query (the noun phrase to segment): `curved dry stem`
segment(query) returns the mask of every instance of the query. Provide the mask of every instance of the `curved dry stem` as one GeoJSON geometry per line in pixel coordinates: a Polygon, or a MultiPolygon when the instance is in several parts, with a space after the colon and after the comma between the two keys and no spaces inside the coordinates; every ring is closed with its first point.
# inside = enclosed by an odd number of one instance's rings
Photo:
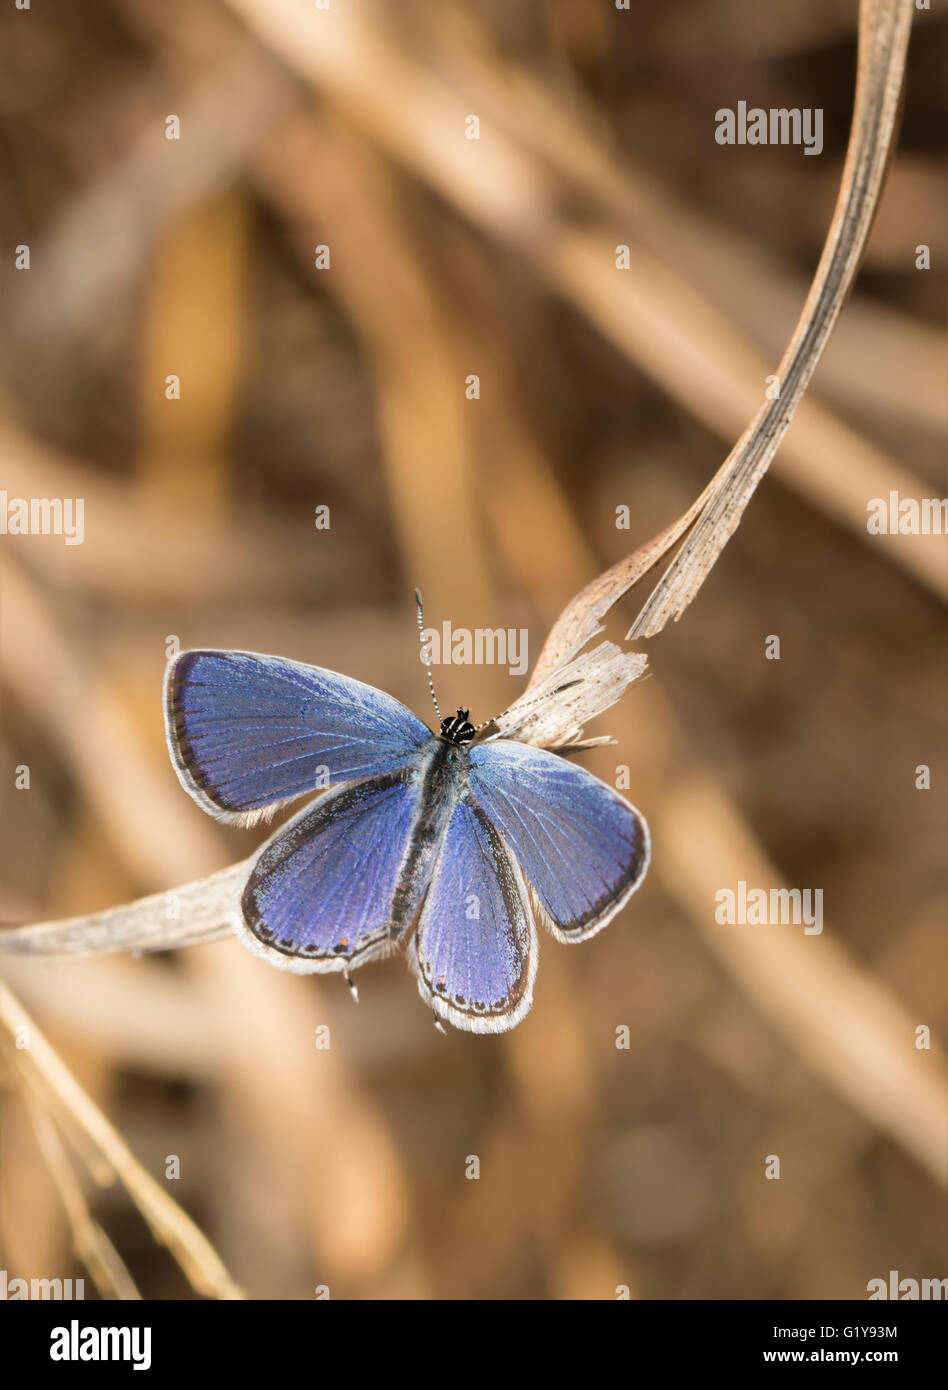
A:
{"type": "Polygon", "coordinates": [[[776,373],[779,396],[764,403],[713,480],[709,496],[687,540],[654,589],[627,634],[630,639],[654,636],[688,607],[742,517],[743,512],[775,454],[820,359],[856,273],[880,195],[895,130],[913,11],[911,0],[861,0],[858,71],[853,120],[840,191],[826,244],[798,325],[776,373]]]}
{"type": "Polygon", "coordinates": [[[690,530],[690,534],[644,604],[627,635],[629,639],[653,637],[689,606],[738,524],[756,488],[773,459],[824,350],[856,272],[877,205],[894,134],[913,8],[909,0],[863,0],[860,17],[857,88],[849,146],[835,212],[817,271],[794,335],[778,368],[779,397],[765,401],[710,483],[687,511],[659,535],[595,579],[567,605],[550,632],[532,677],[532,684],[563,663],[598,632],[603,616],[690,530]]]}

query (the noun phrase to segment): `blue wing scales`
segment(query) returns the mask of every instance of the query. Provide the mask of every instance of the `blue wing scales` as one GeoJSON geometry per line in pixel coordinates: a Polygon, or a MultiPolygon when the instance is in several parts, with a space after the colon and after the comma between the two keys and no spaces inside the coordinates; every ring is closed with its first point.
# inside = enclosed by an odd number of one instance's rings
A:
{"type": "Polygon", "coordinates": [[[409,952],[421,995],[439,1017],[462,1029],[475,1032],[499,1032],[513,1027],[530,1009],[537,958],[537,941],[526,886],[518,866],[485,811],[469,799],[461,802],[453,810],[409,952]]]}
{"type": "Polygon", "coordinates": [[[241,893],[238,927],[245,943],[272,964],[301,972],[345,970],[390,952],[413,921],[425,884],[424,865],[418,866],[411,852],[419,805],[419,782],[411,771],[405,770],[332,789],[282,827],[260,850],[241,893]]]}
{"type": "Polygon", "coordinates": [[[250,824],[267,811],[308,792],[345,781],[383,775],[408,764],[431,733],[404,705],[377,689],[330,671],[283,659],[246,652],[197,650],[183,653],[169,665],[165,683],[166,734],[172,759],[182,785],[203,809],[223,820],[250,824]]]}
{"type": "Polygon", "coordinates": [[[650,845],[647,824],[638,811],[598,778],[553,753],[509,740],[497,740],[474,746],[470,754],[472,791],[494,821],[517,858],[555,936],[566,942],[586,939],[607,924],[640,884],[648,868],[650,845]]]}

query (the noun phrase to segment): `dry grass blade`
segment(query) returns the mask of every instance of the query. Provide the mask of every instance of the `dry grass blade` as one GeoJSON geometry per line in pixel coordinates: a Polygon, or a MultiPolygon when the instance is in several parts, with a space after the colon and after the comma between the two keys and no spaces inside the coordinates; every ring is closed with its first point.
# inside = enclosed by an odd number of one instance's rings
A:
{"type": "Polygon", "coordinates": [[[709,498],[684,545],[647,600],[629,632],[629,639],[654,636],[688,607],[736,527],[750,499],[773,458],[819,360],[856,273],[881,190],[895,128],[913,11],[911,0],[861,0],[857,88],[849,146],[838,201],[824,250],[801,318],[777,372],[779,396],[763,405],[718,472],[709,498]]]}
{"type": "Polygon", "coordinates": [[[143,898],[127,905],[60,921],[23,926],[0,933],[0,952],[24,955],[70,954],[85,955],[122,951],[137,952],[166,950],[218,940],[231,934],[236,894],[250,866],[242,861],[204,879],[143,898]]]}
{"type": "Polygon", "coordinates": [[[599,576],[574,597],[559,616],[551,629],[531,677],[529,690],[536,686],[552,672],[576,655],[592,637],[602,630],[601,620],[614,604],[654,567],[688,529],[709,497],[714,486],[713,480],[688,511],[657,536],[599,576]]]}
{"type": "Polygon", "coordinates": [[[209,1298],[232,1299],[244,1296],[199,1228],[137,1161],[122,1138],[81,1087],[11,991],[0,982],[0,1023],[7,1051],[14,1060],[22,1080],[50,1113],[63,1119],[68,1125],[79,1125],[108,1170],[119,1178],[148,1224],[156,1240],[167,1247],[196,1291],[209,1298]],[[25,1028],[30,1046],[16,1047],[16,1039],[25,1028]]]}
{"type": "Polygon", "coordinates": [[[102,1297],[124,1300],[141,1300],[141,1295],[125,1264],[104,1230],[92,1217],[69,1157],[52,1121],[37,1100],[27,1094],[27,1102],[39,1146],[62,1202],[71,1231],[73,1250],[89,1271],[102,1297]]]}

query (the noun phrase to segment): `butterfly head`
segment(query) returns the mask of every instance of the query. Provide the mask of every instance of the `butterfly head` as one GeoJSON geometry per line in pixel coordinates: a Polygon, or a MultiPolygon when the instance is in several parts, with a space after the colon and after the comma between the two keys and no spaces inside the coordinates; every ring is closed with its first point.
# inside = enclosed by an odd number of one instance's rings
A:
{"type": "Polygon", "coordinates": [[[475,736],[476,729],[469,721],[469,710],[458,708],[455,716],[448,719],[442,719],[440,733],[443,738],[459,746],[471,742],[475,736]]]}

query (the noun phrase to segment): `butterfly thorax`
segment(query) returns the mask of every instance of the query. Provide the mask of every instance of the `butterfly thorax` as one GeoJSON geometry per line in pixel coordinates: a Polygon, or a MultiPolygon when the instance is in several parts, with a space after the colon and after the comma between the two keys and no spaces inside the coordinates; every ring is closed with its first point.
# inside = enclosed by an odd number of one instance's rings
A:
{"type": "Polygon", "coordinates": [[[469,709],[458,708],[456,716],[441,721],[440,737],[458,746],[469,743],[474,739],[476,731],[474,726],[469,721],[469,709]]]}

